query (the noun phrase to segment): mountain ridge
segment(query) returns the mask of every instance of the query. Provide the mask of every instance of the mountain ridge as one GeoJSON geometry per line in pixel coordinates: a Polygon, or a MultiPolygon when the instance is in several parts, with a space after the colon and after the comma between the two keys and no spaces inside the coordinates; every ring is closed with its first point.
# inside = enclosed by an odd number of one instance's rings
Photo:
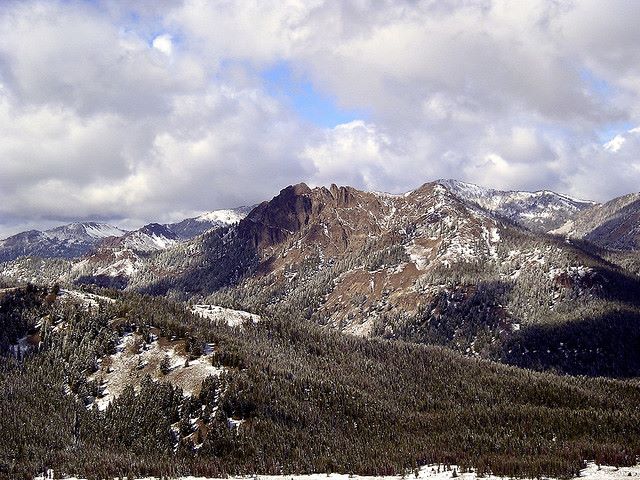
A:
{"type": "MultiPolygon", "coordinates": [[[[6,264],[4,274],[13,279],[36,279],[42,276],[65,283],[94,284],[219,305],[266,315],[288,315],[352,334],[439,344],[472,355],[543,368],[569,368],[574,373],[630,376],[640,372],[640,356],[632,355],[626,363],[612,356],[615,350],[633,352],[632,344],[639,335],[632,320],[640,307],[640,278],[589,245],[541,232],[506,216],[500,208],[503,192],[491,193],[499,197],[493,209],[483,208],[477,201],[436,180],[402,195],[367,192],[348,186],[310,187],[303,183],[287,186],[271,199],[256,206],[238,223],[213,229],[186,241],[167,240],[171,246],[144,251],[131,248],[105,248],[67,264],[21,261],[6,264]],[[554,323],[562,328],[554,338],[568,335],[585,340],[596,330],[609,324],[625,341],[616,347],[604,337],[596,337],[599,354],[590,358],[583,344],[569,351],[565,345],[550,345],[544,349],[562,352],[550,364],[533,353],[552,336],[541,336],[535,328],[554,323]],[[574,357],[580,361],[566,363],[561,359],[574,357]],[[615,312],[628,311],[626,318],[615,312]]],[[[567,198],[553,195],[543,202],[553,213],[559,211],[551,200],[565,202],[567,198]]],[[[527,213],[532,203],[523,203],[527,213]]],[[[598,206],[584,207],[585,213],[598,206]]]]}
{"type": "Polygon", "coordinates": [[[62,258],[71,259],[81,257],[100,247],[103,242],[105,246],[114,245],[116,238],[126,237],[134,248],[146,252],[165,248],[176,242],[190,239],[205,232],[210,229],[238,222],[252,207],[242,207],[232,209],[214,210],[175,223],[161,224],[152,222],[134,230],[127,230],[105,223],[91,221],[71,223],[54,227],[45,231],[33,230],[21,232],[0,240],[0,261],[10,261],[22,256],[36,256],[44,258],[62,258]],[[139,237],[136,244],[132,237],[139,237]],[[155,234],[149,230],[155,230],[156,241],[153,238],[155,234]]]}

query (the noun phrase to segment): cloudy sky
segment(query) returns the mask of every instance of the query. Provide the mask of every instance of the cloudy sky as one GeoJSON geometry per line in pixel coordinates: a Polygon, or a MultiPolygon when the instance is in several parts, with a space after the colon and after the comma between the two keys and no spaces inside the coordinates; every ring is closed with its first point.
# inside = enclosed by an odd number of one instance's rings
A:
{"type": "Polygon", "coordinates": [[[250,204],[272,197],[285,185],[304,181],[314,185],[335,183],[400,193],[437,178],[455,178],[493,187],[513,189],[550,189],[599,201],[640,189],[640,1],[481,1],[285,0],[276,2],[252,0],[20,1],[3,0],[0,4],[0,237],[31,227],[45,227],[74,220],[98,219],[134,228],[147,221],[171,221],[206,210],[250,204]]]}

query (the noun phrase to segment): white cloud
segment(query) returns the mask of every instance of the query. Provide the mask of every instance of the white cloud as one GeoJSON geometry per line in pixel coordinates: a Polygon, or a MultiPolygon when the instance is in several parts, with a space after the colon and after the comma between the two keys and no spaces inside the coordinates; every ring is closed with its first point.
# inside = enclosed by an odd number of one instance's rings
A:
{"type": "Polygon", "coordinates": [[[610,140],[603,145],[605,149],[615,153],[616,152],[620,150],[626,140],[623,136],[618,134],[610,140]]]}
{"type": "Polygon", "coordinates": [[[171,56],[173,49],[173,43],[171,35],[167,34],[163,34],[155,37],[152,43],[153,47],[166,55],[171,56]]]}
{"type": "Polygon", "coordinates": [[[569,3],[535,0],[514,7],[509,1],[347,2],[328,0],[270,2],[238,1],[46,2],[8,2],[0,11],[0,223],[25,225],[91,217],[146,221],[173,218],[180,213],[235,205],[266,199],[287,184],[303,180],[318,184],[341,183],[379,190],[403,191],[435,178],[452,177],[503,188],[551,188],[598,200],[639,188],[640,182],[640,143],[634,130],[620,132],[603,146],[599,134],[615,125],[640,124],[639,4],[619,1],[613,8],[595,0],[569,3]],[[317,91],[335,100],[339,108],[366,112],[366,116],[326,129],[308,123],[267,91],[260,72],[283,62],[317,91]]]}

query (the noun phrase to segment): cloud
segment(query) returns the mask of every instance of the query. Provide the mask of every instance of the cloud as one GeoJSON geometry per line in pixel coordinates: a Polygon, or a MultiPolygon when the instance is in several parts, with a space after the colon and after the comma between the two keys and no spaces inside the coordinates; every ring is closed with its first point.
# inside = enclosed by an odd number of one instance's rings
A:
{"type": "Polygon", "coordinates": [[[604,144],[603,146],[605,149],[610,151],[614,153],[620,150],[626,140],[627,139],[623,136],[618,134],[609,141],[604,144]]]}
{"type": "Polygon", "coordinates": [[[173,49],[173,43],[171,35],[167,34],[163,34],[157,36],[153,39],[152,46],[159,51],[166,55],[171,56],[173,49]]]}
{"type": "Polygon", "coordinates": [[[340,183],[378,190],[404,191],[436,178],[451,177],[502,188],[549,188],[599,200],[636,189],[640,182],[638,134],[625,127],[613,132],[614,126],[640,123],[639,4],[621,1],[609,6],[597,1],[565,2],[534,0],[517,7],[507,0],[347,2],[328,0],[270,2],[238,1],[45,1],[4,2],[0,14],[0,230],[75,219],[98,218],[127,223],[171,219],[188,212],[252,203],[270,197],[286,184],[301,181],[319,184],[340,183]],[[309,98],[299,102],[291,88],[270,86],[268,73],[285,66],[289,77],[304,86],[309,98]],[[324,114],[322,123],[304,109],[315,105],[324,114]]]}

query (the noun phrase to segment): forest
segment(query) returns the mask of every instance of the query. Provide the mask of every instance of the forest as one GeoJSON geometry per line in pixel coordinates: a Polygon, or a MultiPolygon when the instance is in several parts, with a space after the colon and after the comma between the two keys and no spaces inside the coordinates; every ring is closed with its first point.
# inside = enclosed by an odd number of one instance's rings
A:
{"type": "Polygon", "coordinates": [[[424,464],[456,465],[479,472],[528,477],[577,475],[587,459],[610,465],[634,465],[640,452],[640,384],[635,380],[617,380],[541,373],[460,355],[449,349],[399,340],[367,339],[344,335],[305,319],[276,316],[234,327],[193,315],[184,304],[140,294],[93,288],[94,292],[113,299],[93,305],[64,301],[55,289],[31,285],[6,292],[0,298],[1,355],[0,368],[0,478],[30,478],[48,468],[93,479],[111,476],[158,476],[333,472],[375,474],[409,473],[424,464]],[[128,388],[102,411],[91,402],[101,392],[88,378],[101,362],[114,353],[120,337],[133,331],[146,336],[151,328],[162,337],[184,340],[194,358],[208,345],[215,346],[211,361],[223,369],[222,375],[203,378],[201,391],[191,396],[161,378],[145,378],[137,388],[128,388]],[[38,343],[17,350],[21,337],[37,335],[38,343]]]}

